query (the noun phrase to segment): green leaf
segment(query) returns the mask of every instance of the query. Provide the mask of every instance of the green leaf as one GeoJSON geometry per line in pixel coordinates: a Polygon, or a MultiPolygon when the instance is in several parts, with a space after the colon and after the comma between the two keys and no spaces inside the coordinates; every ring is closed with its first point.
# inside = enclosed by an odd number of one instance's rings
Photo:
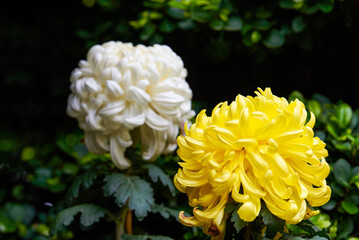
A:
{"type": "Polygon", "coordinates": [[[351,177],[351,167],[350,165],[345,159],[341,158],[339,160],[335,162],[333,166],[333,170],[334,176],[337,182],[341,185],[347,188],[350,188],[349,182],[351,177]]]}
{"type": "Polygon", "coordinates": [[[285,42],[285,36],[281,34],[282,33],[278,30],[274,30],[276,29],[272,30],[265,40],[263,42],[266,47],[271,48],[278,48],[282,46],[285,42]]]}
{"type": "Polygon", "coordinates": [[[156,235],[133,235],[123,234],[121,239],[124,240],[174,240],[171,238],[166,236],[156,235]]]}
{"type": "Polygon", "coordinates": [[[305,29],[307,25],[302,16],[298,16],[294,18],[292,22],[292,30],[296,33],[298,33],[304,30],[305,29]]]}
{"type": "Polygon", "coordinates": [[[350,122],[352,118],[353,114],[352,108],[347,104],[346,103],[342,103],[338,106],[337,107],[336,112],[336,116],[338,120],[342,127],[343,127],[347,126],[350,122]]]}
{"type": "Polygon", "coordinates": [[[238,211],[238,204],[231,203],[227,203],[225,206],[224,212],[227,213],[232,212],[237,209],[238,211]]]}
{"type": "Polygon", "coordinates": [[[320,213],[319,214],[314,216],[310,218],[314,225],[315,225],[320,228],[327,228],[331,226],[330,218],[328,214],[320,213]]]}
{"type": "Polygon", "coordinates": [[[181,9],[173,7],[169,7],[171,8],[167,8],[166,12],[168,16],[169,16],[175,19],[180,20],[185,18],[185,11],[181,9]]]}
{"type": "Polygon", "coordinates": [[[326,239],[331,240],[331,239],[327,233],[325,229],[321,229],[313,224],[310,220],[303,220],[303,221],[297,224],[297,226],[298,226],[307,232],[311,234],[316,236],[325,238],[326,239]]]}
{"type": "Polygon", "coordinates": [[[76,177],[70,186],[67,192],[66,197],[67,203],[70,205],[73,200],[74,199],[78,196],[79,190],[82,187],[86,189],[88,189],[93,183],[93,182],[97,177],[96,172],[92,171],[88,171],[76,177]]]}
{"type": "Polygon", "coordinates": [[[151,36],[155,33],[156,29],[156,25],[152,24],[148,24],[146,25],[145,25],[141,32],[139,37],[142,41],[146,41],[146,40],[150,39],[151,36]]]}
{"type": "Polygon", "coordinates": [[[359,208],[351,202],[346,200],[345,200],[343,201],[342,201],[341,205],[346,212],[352,215],[354,215],[358,213],[359,212],[359,208]]]}
{"type": "Polygon", "coordinates": [[[330,99],[325,96],[321,94],[315,93],[312,98],[317,101],[321,104],[323,105],[324,104],[329,104],[331,103],[330,99]]]}
{"type": "Polygon", "coordinates": [[[243,22],[241,18],[239,17],[230,17],[225,27],[223,28],[227,31],[239,31],[241,30],[243,26],[243,22]]]}
{"type": "Polygon", "coordinates": [[[321,208],[323,208],[325,210],[330,211],[334,209],[336,205],[336,201],[332,199],[330,199],[327,203],[321,206],[321,208]]]}
{"type": "Polygon", "coordinates": [[[77,31],[77,35],[82,38],[85,39],[89,39],[93,38],[93,34],[90,32],[86,30],[82,29],[81,31],[81,29],[77,31]]]}
{"type": "Polygon", "coordinates": [[[194,7],[190,13],[191,15],[191,19],[192,19],[196,21],[203,23],[210,21],[212,17],[212,15],[208,12],[199,7],[194,7]]]}
{"type": "Polygon", "coordinates": [[[263,19],[271,17],[273,13],[273,11],[268,8],[261,6],[255,11],[255,15],[257,18],[261,18],[263,19]]]}
{"type": "Polygon", "coordinates": [[[295,101],[293,100],[297,99],[303,102],[305,101],[305,99],[301,92],[296,90],[294,90],[289,96],[289,98],[288,96],[289,101],[295,101]]]}
{"type": "Polygon", "coordinates": [[[113,174],[105,177],[104,181],[106,182],[103,188],[105,196],[111,196],[113,195],[118,206],[122,207],[128,202],[129,209],[134,210],[135,215],[140,220],[146,217],[148,212],[151,211],[151,207],[154,203],[153,190],[150,184],[137,176],[127,176],[123,174],[113,174]]]}
{"type": "Polygon", "coordinates": [[[153,164],[149,164],[145,166],[148,168],[149,174],[149,175],[154,182],[158,182],[159,179],[160,181],[163,185],[168,187],[173,196],[175,196],[176,192],[175,188],[171,179],[162,169],[153,164]]]}
{"type": "Polygon", "coordinates": [[[354,223],[352,218],[347,216],[343,216],[339,219],[338,230],[338,235],[336,239],[347,239],[348,236],[353,232],[354,228],[354,223]]]}
{"type": "Polygon", "coordinates": [[[254,44],[258,43],[261,39],[262,36],[260,32],[256,31],[253,31],[251,34],[251,42],[254,44]]]}
{"type": "Polygon", "coordinates": [[[315,100],[309,100],[307,104],[309,110],[317,117],[319,117],[322,112],[322,110],[321,106],[319,102],[315,100]]]}
{"type": "Polygon", "coordinates": [[[335,138],[338,138],[339,136],[335,127],[336,126],[331,125],[333,124],[329,124],[325,126],[327,127],[326,128],[329,133],[335,138]]]}
{"type": "Polygon", "coordinates": [[[233,222],[237,233],[239,233],[241,230],[247,223],[240,218],[237,212],[237,211],[239,207],[238,205],[237,209],[232,212],[230,221],[233,222]]]}
{"type": "Polygon", "coordinates": [[[189,30],[193,29],[196,25],[195,22],[190,19],[189,19],[182,21],[178,22],[178,27],[183,30],[189,30]]]}
{"type": "Polygon", "coordinates": [[[332,182],[330,186],[332,189],[333,194],[335,194],[341,197],[345,197],[345,193],[341,186],[341,184],[340,186],[337,182],[333,181],[335,182],[332,182]]]}
{"type": "Polygon", "coordinates": [[[187,9],[187,5],[186,5],[183,3],[179,1],[175,0],[171,0],[168,2],[168,6],[173,7],[171,8],[176,8],[180,9],[185,10],[187,9]]]}
{"type": "Polygon", "coordinates": [[[36,211],[34,207],[33,206],[29,204],[13,203],[10,202],[5,205],[5,209],[7,213],[11,220],[16,221],[14,222],[19,223],[30,224],[36,215],[36,211]]]}
{"type": "Polygon", "coordinates": [[[174,209],[172,209],[167,207],[162,204],[160,205],[156,204],[152,206],[152,208],[151,212],[156,213],[160,213],[163,218],[167,219],[171,216],[178,220],[179,212],[181,211],[174,209]]]}
{"type": "Polygon", "coordinates": [[[318,6],[321,11],[325,13],[328,13],[332,11],[334,4],[334,0],[318,0],[317,3],[318,6]]]}
{"type": "Polygon", "coordinates": [[[261,31],[269,30],[271,27],[271,22],[268,21],[264,19],[260,19],[255,21],[251,24],[253,28],[261,31]]]}
{"type": "Polygon", "coordinates": [[[21,160],[26,161],[30,160],[34,158],[36,153],[35,149],[31,147],[26,147],[22,150],[21,155],[21,160]]]}
{"type": "Polygon", "coordinates": [[[215,30],[218,31],[222,30],[224,26],[224,24],[221,20],[217,19],[214,19],[214,20],[210,22],[210,27],[215,30]]]}
{"type": "Polygon", "coordinates": [[[294,7],[294,1],[292,0],[279,0],[279,5],[281,8],[288,9],[293,9],[294,7]]]}
{"type": "Polygon", "coordinates": [[[166,33],[170,33],[173,32],[176,27],[176,25],[172,22],[166,19],[164,19],[159,26],[159,30],[162,32],[166,33]]]}
{"type": "Polygon", "coordinates": [[[75,206],[66,209],[60,212],[56,217],[50,228],[50,235],[54,235],[64,227],[62,226],[67,226],[71,224],[73,221],[75,216],[79,213],[81,213],[80,222],[83,226],[87,227],[91,226],[94,222],[98,222],[100,218],[105,216],[105,209],[93,204],[83,204],[75,206]]]}
{"type": "Polygon", "coordinates": [[[285,224],[285,221],[272,214],[265,205],[266,204],[262,204],[260,215],[261,214],[263,221],[263,222],[267,227],[266,231],[265,232],[265,237],[272,239],[276,236],[277,232],[283,233],[285,224]]]}
{"type": "Polygon", "coordinates": [[[16,231],[17,229],[16,223],[12,220],[6,217],[2,216],[0,216],[0,233],[12,233],[16,231]]]}

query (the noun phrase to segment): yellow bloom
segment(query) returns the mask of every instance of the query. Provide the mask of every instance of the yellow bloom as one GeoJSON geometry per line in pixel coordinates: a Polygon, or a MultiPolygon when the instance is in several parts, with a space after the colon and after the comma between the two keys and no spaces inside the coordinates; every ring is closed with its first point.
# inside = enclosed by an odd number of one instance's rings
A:
{"type": "Polygon", "coordinates": [[[194,124],[189,129],[185,126],[185,136],[179,136],[177,140],[179,147],[177,152],[183,162],[178,163],[181,167],[173,180],[177,188],[188,195],[190,207],[194,207],[193,217],[186,217],[181,212],[179,217],[181,222],[187,226],[202,226],[203,231],[212,236],[212,239],[223,239],[226,219],[224,211],[225,205],[229,200],[242,204],[238,211],[239,217],[245,221],[250,222],[254,220],[260,212],[262,200],[273,214],[291,224],[295,224],[318,213],[307,208],[306,200],[311,206],[320,206],[324,204],[330,199],[331,191],[325,180],[329,173],[329,166],[324,159],[328,154],[324,143],[318,137],[314,137],[313,129],[315,118],[312,112],[307,122],[307,112],[303,103],[297,99],[289,103],[286,99],[273,95],[270,88],[263,90],[259,89],[255,97],[238,95],[229,106],[226,102],[218,104],[213,111],[211,116],[207,116],[204,109],[199,113],[194,124]]]}

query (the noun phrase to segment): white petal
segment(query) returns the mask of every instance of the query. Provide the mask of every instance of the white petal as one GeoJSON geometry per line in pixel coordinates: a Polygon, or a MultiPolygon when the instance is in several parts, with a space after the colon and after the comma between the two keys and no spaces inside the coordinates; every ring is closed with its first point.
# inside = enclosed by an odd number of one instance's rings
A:
{"type": "Polygon", "coordinates": [[[142,156],[144,160],[153,160],[160,154],[161,154],[165,146],[165,133],[156,131],[146,125],[144,125],[140,127],[141,139],[142,145],[141,143],[142,151],[142,156]]]}
{"type": "Polygon", "coordinates": [[[88,149],[93,153],[97,154],[101,154],[105,153],[109,151],[109,147],[108,140],[105,136],[105,135],[99,132],[89,131],[85,131],[85,143],[88,149]]]}
{"type": "Polygon", "coordinates": [[[92,93],[101,91],[102,90],[102,86],[92,78],[87,78],[85,82],[85,86],[88,92],[92,93]]]}
{"type": "Polygon", "coordinates": [[[108,103],[106,107],[102,108],[99,112],[99,115],[104,118],[107,118],[117,114],[123,111],[123,108],[124,110],[126,106],[125,101],[121,100],[117,101],[116,101],[108,103]]]}
{"type": "Polygon", "coordinates": [[[94,109],[90,109],[86,117],[86,122],[90,129],[95,130],[99,130],[101,127],[100,121],[101,119],[97,114],[96,116],[96,111],[94,109]]]}
{"type": "Polygon", "coordinates": [[[146,91],[147,86],[150,84],[148,80],[147,79],[143,79],[141,80],[137,83],[136,87],[138,87],[138,88],[143,90],[146,91]]]}
{"type": "Polygon", "coordinates": [[[107,80],[106,83],[106,90],[109,95],[113,97],[121,97],[124,93],[124,92],[120,85],[116,82],[112,80],[107,80]]]}
{"type": "Polygon", "coordinates": [[[158,131],[163,131],[167,129],[169,127],[170,123],[168,120],[155,113],[151,108],[147,108],[145,113],[146,117],[146,124],[150,127],[158,131]]]}
{"type": "Polygon", "coordinates": [[[171,124],[166,133],[167,139],[166,138],[167,145],[165,149],[164,148],[164,153],[170,153],[174,151],[177,147],[177,142],[176,140],[179,132],[179,128],[177,125],[173,124],[171,124]]]}
{"type": "Polygon", "coordinates": [[[67,110],[66,110],[68,115],[72,117],[76,118],[79,113],[81,109],[80,102],[79,98],[73,94],[70,94],[68,100],[67,110]]]}
{"type": "Polygon", "coordinates": [[[124,154],[126,147],[122,146],[118,141],[117,137],[116,136],[112,136],[110,140],[110,151],[112,160],[115,165],[120,169],[126,169],[130,167],[131,165],[131,164],[130,160],[125,157],[124,154]]]}
{"type": "Polygon", "coordinates": [[[129,90],[126,97],[126,100],[130,101],[135,102],[140,105],[144,106],[148,104],[151,100],[151,98],[149,94],[143,90],[139,88],[132,86],[130,86],[129,90]]]}
{"type": "Polygon", "coordinates": [[[178,106],[184,102],[185,100],[183,96],[179,95],[172,91],[165,91],[167,92],[163,92],[155,94],[152,96],[152,100],[155,104],[163,106],[163,107],[174,108],[178,106]]]}
{"type": "Polygon", "coordinates": [[[142,107],[136,104],[129,104],[124,113],[122,114],[124,115],[123,122],[124,125],[129,128],[132,129],[139,126],[143,125],[145,121],[145,114],[142,107]]]}

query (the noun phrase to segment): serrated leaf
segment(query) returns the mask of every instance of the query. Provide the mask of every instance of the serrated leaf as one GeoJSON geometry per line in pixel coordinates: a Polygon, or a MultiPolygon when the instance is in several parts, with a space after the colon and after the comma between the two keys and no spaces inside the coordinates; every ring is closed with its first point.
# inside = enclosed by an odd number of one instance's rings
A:
{"type": "Polygon", "coordinates": [[[88,171],[76,177],[70,186],[67,192],[66,199],[68,204],[70,205],[74,198],[75,199],[78,195],[79,191],[81,187],[88,189],[93,183],[93,182],[97,177],[96,172],[92,171],[88,171]]]}
{"type": "Polygon", "coordinates": [[[225,206],[224,212],[226,213],[231,212],[232,212],[236,209],[238,209],[238,204],[231,203],[227,203],[225,206]]]}
{"type": "Polygon", "coordinates": [[[113,175],[106,176],[104,180],[106,183],[103,188],[105,196],[114,196],[116,204],[121,207],[128,203],[129,208],[134,211],[135,214],[138,219],[141,220],[146,217],[148,212],[151,211],[151,207],[154,203],[153,190],[150,184],[137,176],[127,176],[123,174],[111,174],[113,175]]]}
{"type": "Polygon", "coordinates": [[[237,212],[238,208],[236,210],[232,212],[231,217],[231,222],[233,222],[237,233],[239,233],[241,230],[246,224],[246,222],[242,220],[239,216],[237,212]]]}
{"type": "Polygon", "coordinates": [[[307,232],[313,235],[325,238],[326,239],[331,240],[331,239],[327,233],[325,229],[321,229],[313,224],[310,220],[303,220],[303,221],[297,224],[297,226],[298,226],[307,232]]]}
{"type": "Polygon", "coordinates": [[[178,220],[179,212],[181,211],[174,209],[172,209],[167,207],[162,204],[160,205],[156,204],[152,206],[152,210],[150,210],[154,213],[160,213],[163,218],[167,219],[171,216],[178,220]]]}
{"type": "Polygon", "coordinates": [[[158,235],[133,235],[123,234],[121,239],[124,240],[174,240],[171,238],[166,236],[158,235]]]}
{"type": "Polygon", "coordinates": [[[350,181],[351,173],[351,167],[350,165],[345,159],[341,158],[339,160],[335,162],[333,166],[333,170],[334,176],[337,182],[341,185],[345,187],[350,188],[349,181],[350,181]]]}
{"type": "Polygon", "coordinates": [[[273,215],[264,204],[262,204],[260,213],[262,217],[263,221],[263,222],[267,227],[265,232],[265,236],[268,238],[273,238],[276,236],[277,232],[283,233],[285,224],[285,221],[273,215]]]}
{"type": "Polygon", "coordinates": [[[160,168],[153,164],[149,164],[145,166],[148,168],[149,174],[149,175],[154,182],[158,182],[159,179],[160,181],[163,185],[168,187],[173,196],[175,196],[176,192],[175,188],[172,181],[168,175],[160,168]]]}
{"type": "Polygon", "coordinates": [[[87,227],[90,226],[95,222],[99,221],[100,218],[105,216],[105,209],[93,204],[82,204],[80,205],[74,206],[66,209],[60,212],[56,217],[50,228],[50,235],[54,235],[65,226],[66,226],[70,225],[73,221],[75,216],[79,213],[81,213],[80,222],[83,226],[87,227]]]}

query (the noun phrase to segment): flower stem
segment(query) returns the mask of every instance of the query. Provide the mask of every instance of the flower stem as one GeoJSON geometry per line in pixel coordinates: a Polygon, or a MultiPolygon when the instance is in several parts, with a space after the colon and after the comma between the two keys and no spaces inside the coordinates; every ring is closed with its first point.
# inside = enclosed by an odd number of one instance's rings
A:
{"type": "Polygon", "coordinates": [[[246,240],[250,240],[250,225],[249,223],[246,227],[246,230],[244,238],[246,240]]]}
{"type": "Polygon", "coordinates": [[[126,216],[125,224],[126,228],[126,233],[129,233],[127,234],[132,235],[132,211],[130,210],[128,210],[126,216]]]}
{"type": "Polygon", "coordinates": [[[125,232],[125,228],[126,218],[127,212],[129,211],[128,207],[125,207],[120,210],[118,221],[116,221],[116,240],[122,240],[122,236],[125,232]]]}

